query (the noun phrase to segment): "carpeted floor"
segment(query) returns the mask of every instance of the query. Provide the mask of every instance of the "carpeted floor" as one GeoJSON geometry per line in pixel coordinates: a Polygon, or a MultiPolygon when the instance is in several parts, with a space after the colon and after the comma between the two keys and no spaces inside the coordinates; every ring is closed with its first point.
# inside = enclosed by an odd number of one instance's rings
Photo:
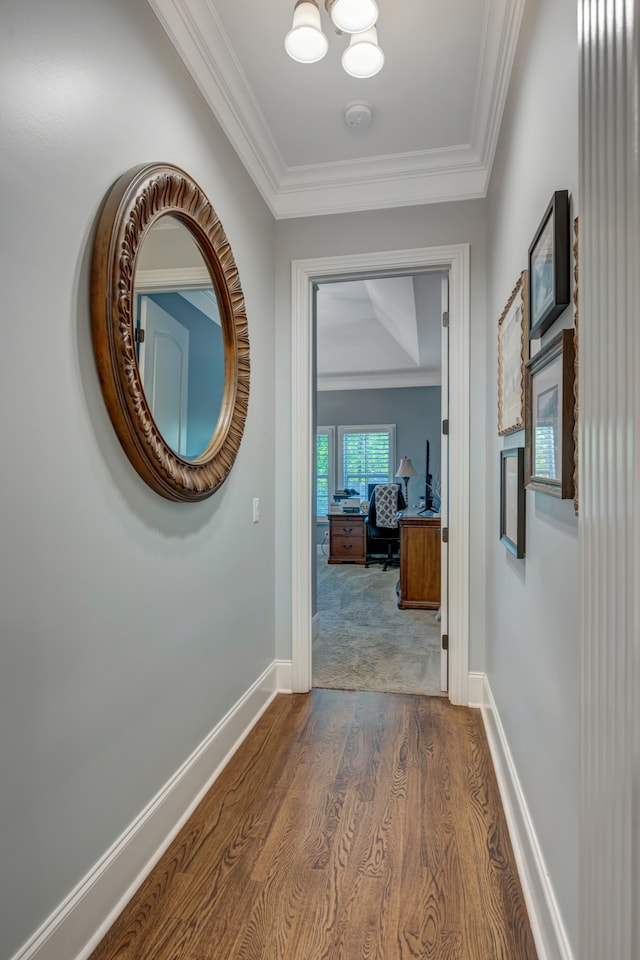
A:
{"type": "Polygon", "coordinates": [[[397,609],[396,585],[399,572],[397,567],[384,572],[379,564],[366,569],[355,564],[329,565],[324,556],[319,556],[317,565],[319,634],[313,643],[313,686],[339,689],[440,695],[440,626],[435,619],[436,611],[402,610],[397,609]]]}

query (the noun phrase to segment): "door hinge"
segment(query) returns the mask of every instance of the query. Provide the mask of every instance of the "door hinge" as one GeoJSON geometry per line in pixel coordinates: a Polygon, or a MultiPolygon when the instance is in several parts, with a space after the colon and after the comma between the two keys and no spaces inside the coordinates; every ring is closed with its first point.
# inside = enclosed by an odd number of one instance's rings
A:
{"type": "Polygon", "coordinates": [[[134,342],[139,343],[143,343],[145,340],[145,331],[142,327],[137,327],[134,332],[134,342]]]}
{"type": "Polygon", "coordinates": [[[449,435],[449,420],[447,419],[443,419],[442,424],[442,433],[445,437],[449,435]]]}
{"type": "Polygon", "coordinates": [[[441,638],[442,645],[442,649],[446,651],[448,651],[449,647],[449,639],[448,634],[443,634],[441,638]]]}
{"type": "Polygon", "coordinates": [[[449,528],[447,527],[442,527],[441,529],[442,541],[444,543],[448,543],[449,541],[449,528]]]}
{"type": "Polygon", "coordinates": [[[448,328],[449,326],[449,311],[444,311],[442,317],[442,323],[444,328],[448,328]]]}

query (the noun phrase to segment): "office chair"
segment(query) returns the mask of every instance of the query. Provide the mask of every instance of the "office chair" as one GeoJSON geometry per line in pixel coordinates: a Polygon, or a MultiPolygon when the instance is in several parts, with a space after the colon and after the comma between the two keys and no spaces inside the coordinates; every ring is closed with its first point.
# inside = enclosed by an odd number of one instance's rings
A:
{"type": "Polygon", "coordinates": [[[406,508],[406,503],[398,483],[378,484],[372,492],[366,523],[367,536],[366,567],[372,562],[382,562],[384,572],[392,565],[399,565],[399,548],[400,532],[398,516],[398,511],[406,508]],[[382,552],[383,548],[386,552],[386,557],[374,559],[371,554],[382,552]]]}

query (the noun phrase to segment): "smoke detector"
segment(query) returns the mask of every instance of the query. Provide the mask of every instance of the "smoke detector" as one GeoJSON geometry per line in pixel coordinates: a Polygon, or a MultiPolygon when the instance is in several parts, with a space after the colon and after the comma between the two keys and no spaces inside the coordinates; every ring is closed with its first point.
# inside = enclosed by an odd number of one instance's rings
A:
{"type": "Polygon", "coordinates": [[[348,105],[344,111],[344,119],[346,124],[352,132],[359,132],[369,127],[372,121],[373,113],[371,105],[364,101],[356,101],[348,105]]]}

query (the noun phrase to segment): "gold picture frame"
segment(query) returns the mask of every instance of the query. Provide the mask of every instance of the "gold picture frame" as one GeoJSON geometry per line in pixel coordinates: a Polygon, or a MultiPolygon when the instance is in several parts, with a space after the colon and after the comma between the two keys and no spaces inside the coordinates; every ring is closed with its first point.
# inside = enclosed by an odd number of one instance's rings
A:
{"type": "Polygon", "coordinates": [[[525,424],[524,394],[525,370],[529,347],[527,311],[527,271],[523,270],[514,287],[498,323],[498,434],[503,436],[524,428],[525,424]]]}

